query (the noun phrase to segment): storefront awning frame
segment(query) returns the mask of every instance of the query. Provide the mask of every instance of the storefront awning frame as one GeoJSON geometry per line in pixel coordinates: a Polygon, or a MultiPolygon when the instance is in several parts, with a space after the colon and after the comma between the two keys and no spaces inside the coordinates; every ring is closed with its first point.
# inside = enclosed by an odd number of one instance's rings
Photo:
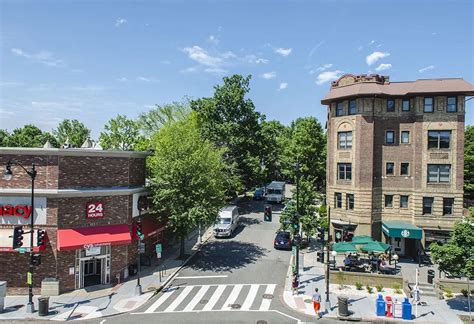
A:
{"type": "Polygon", "coordinates": [[[382,232],[389,237],[396,238],[418,239],[418,240],[422,239],[423,235],[423,229],[416,226],[411,223],[400,221],[382,221],[382,232]]]}

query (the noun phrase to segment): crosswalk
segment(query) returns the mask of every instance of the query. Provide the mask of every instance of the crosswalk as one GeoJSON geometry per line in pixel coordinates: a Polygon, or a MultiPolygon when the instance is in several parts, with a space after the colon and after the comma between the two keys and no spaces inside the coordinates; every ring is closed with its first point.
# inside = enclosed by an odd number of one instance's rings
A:
{"type": "Polygon", "coordinates": [[[143,313],[166,313],[179,312],[210,311],[234,311],[238,310],[243,311],[257,310],[262,311],[269,311],[273,298],[275,292],[276,284],[253,284],[217,285],[200,285],[178,286],[169,288],[148,308],[143,313]]]}

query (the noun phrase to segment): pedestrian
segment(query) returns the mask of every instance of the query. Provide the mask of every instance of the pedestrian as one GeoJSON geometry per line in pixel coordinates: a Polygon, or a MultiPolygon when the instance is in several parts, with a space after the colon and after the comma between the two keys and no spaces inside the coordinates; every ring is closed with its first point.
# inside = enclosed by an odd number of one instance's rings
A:
{"type": "Polygon", "coordinates": [[[412,292],[413,298],[413,303],[416,305],[420,305],[421,303],[421,292],[418,286],[419,285],[415,285],[412,292]]]}
{"type": "Polygon", "coordinates": [[[292,291],[293,295],[296,293],[298,293],[298,288],[299,284],[298,282],[298,278],[294,273],[292,283],[292,291]]]}
{"type": "Polygon", "coordinates": [[[312,298],[313,303],[313,307],[317,316],[320,317],[321,299],[321,295],[318,291],[318,288],[316,288],[312,298]]]}

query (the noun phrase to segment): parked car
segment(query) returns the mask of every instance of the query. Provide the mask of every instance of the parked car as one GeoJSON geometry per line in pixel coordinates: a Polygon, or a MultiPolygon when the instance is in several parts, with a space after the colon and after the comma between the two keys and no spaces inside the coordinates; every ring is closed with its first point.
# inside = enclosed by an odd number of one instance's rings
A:
{"type": "Polygon", "coordinates": [[[237,228],[239,219],[239,212],[238,207],[233,205],[234,206],[226,206],[220,211],[218,216],[214,225],[214,237],[231,237],[234,230],[237,228]]]}
{"type": "Polygon", "coordinates": [[[256,200],[263,200],[265,196],[265,188],[261,187],[262,188],[256,188],[255,193],[254,191],[253,199],[256,200]]]}
{"type": "Polygon", "coordinates": [[[290,232],[280,231],[279,232],[278,231],[274,240],[274,248],[277,249],[284,249],[291,250],[292,248],[292,242],[290,232]]]}

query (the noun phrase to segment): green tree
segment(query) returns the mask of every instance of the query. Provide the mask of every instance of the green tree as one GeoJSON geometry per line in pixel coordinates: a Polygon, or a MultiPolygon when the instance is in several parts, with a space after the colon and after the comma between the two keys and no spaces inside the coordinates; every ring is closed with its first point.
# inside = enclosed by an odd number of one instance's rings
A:
{"type": "Polygon", "coordinates": [[[11,147],[34,147],[36,148],[43,147],[47,140],[49,140],[53,146],[57,147],[57,143],[51,135],[50,133],[41,131],[39,128],[33,125],[26,125],[22,127],[14,129],[10,136],[8,137],[6,142],[6,146],[11,147]]]}
{"type": "Polygon", "coordinates": [[[303,118],[299,118],[291,124],[291,139],[289,145],[287,145],[285,153],[285,162],[283,168],[287,177],[291,179],[295,179],[295,172],[294,163],[299,159],[300,168],[300,172],[308,179],[312,180],[317,190],[321,190],[324,186],[326,175],[326,136],[320,123],[313,117],[307,117],[303,118]]]}
{"type": "Polygon", "coordinates": [[[258,135],[261,127],[260,124],[264,117],[256,111],[253,101],[245,97],[250,90],[249,86],[251,75],[245,78],[240,75],[235,75],[223,78],[224,84],[215,86],[214,97],[200,99],[191,101],[191,108],[198,113],[198,119],[203,137],[209,139],[219,148],[226,148],[225,158],[228,165],[232,165],[232,170],[234,178],[240,178],[245,187],[249,187],[258,184],[261,174],[261,163],[259,151],[260,149],[258,135]]]}
{"type": "Polygon", "coordinates": [[[209,224],[215,221],[218,211],[225,203],[225,165],[222,157],[224,150],[216,149],[212,143],[201,136],[195,114],[190,114],[188,118],[164,125],[152,139],[153,146],[155,150],[154,155],[150,157],[148,162],[152,183],[151,189],[155,207],[158,214],[168,215],[168,226],[181,240],[180,256],[184,257],[184,240],[188,233],[198,224],[209,224]]]}
{"type": "Polygon", "coordinates": [[[71,143],[73,147],[80,148],[87,138],[89,138],[91,131],[82,123],[77,120],[64,119],[62,122],[60,122],[57,128],[53,130],[53,134],[59,144],[63,145],[68,138],[70,145],[71,143]]]}
{"type": "Polygon", "coordinates": [[[474,218],[470,216],[456,223],[450,239],[447,244],[441,245],[434,243],[430,245],[431,256],[438,265],[440,270],[455,276],[467,276],[470,278],[474,278],[474,218]]]}
{"type": "Polygon", "coordinates": [[[8,139],[10,135],[7,130],[4,130],[0,129],[0,147],[4,147],[8,145],[8,139]]]}
{"type": "Polygon", "coordinates": [[[131,150],[135,150],[139,147],[145,146],[143,137],[139,133],[139,128],[137,122],[128,118],[124,115],[117,115],[117,117],[110,119],[104,127],[104,132],[101,132],[99,142],[103,149],[108,150],[122,150],[126,151],[131,150]]]}
{"type": "Polygon", "coordinates": [[[467,126],[465,130],[464,158],[464,191],[465,195],[468,199],[473,200],[474,198],[474,126],[467,126]]]}
{"type": "Polygon", "coordinates": [[[137,122],[140,130],[146,137],[152,137],[157,131],[167,123],[186,118],[190,110],[189,105],[189,101],[185,101],[181,102],[174,102],[170,104],[166,104],[161,106],[157,105],[152,109],[139,115],[137,122]]]}

